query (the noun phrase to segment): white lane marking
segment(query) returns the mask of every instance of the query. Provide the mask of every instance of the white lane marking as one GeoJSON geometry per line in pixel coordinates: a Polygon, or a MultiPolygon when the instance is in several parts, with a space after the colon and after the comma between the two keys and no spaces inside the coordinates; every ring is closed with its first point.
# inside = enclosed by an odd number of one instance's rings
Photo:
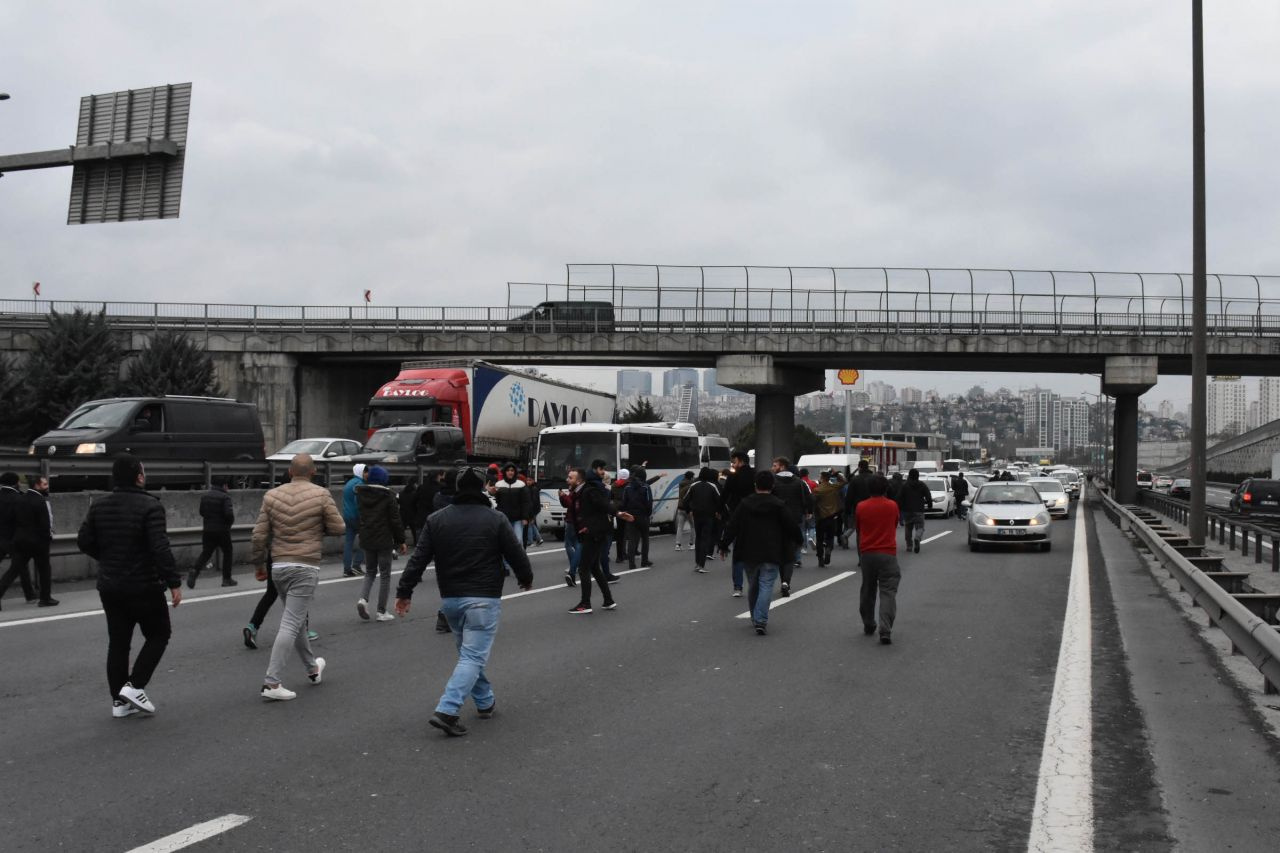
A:
{"type": "MultiPolygon", "coordinates": [[[[502,596],[502,600],[514,599],[557,589],[564,589],[571,588],[561,582],[560,584],[524,591],[509,594],[502,596]]],[[[619,576],[649,571],[651,567],[645,567],[620,571],[615,573],[619,576]]]]}
{"type": "Polygon", "coordinates": [[[127,853],[167,853],[185,848],[235,828],[251,820],[249,816],[229,814],[193,826],[145,845],[134,848],[127,853]]]}
{"type": "MultiPolygon", "coordinates": [[[[857,571],[846,571],[799,590],[792,591],[790,597],[782,597],[774,599],[770,605],[770,610],[774,609],[830,585],[857,574],[857,571]]],[[[742,619],[751,617],[751,611],[747,611],[734,617],[742,619]]]]}
{"type": "Polygon", "coordinates": [[[1061,643],[1043,747],[1031,831],[1027,849],[1033,853],[1060,851],[1067,853],[1086,853],[1093,850],[1091,671],[1092,658],[1089,571],[1085,530],[1086,513],[1077,513],[1068,596],[1061,643]]]}
{"type": "Polygon", "coordinates": [[[948,530],[944,531],[927,538],[921,540],[921,544],[926,544],[947,535],[949,535],[954,531],[948,530]]]}

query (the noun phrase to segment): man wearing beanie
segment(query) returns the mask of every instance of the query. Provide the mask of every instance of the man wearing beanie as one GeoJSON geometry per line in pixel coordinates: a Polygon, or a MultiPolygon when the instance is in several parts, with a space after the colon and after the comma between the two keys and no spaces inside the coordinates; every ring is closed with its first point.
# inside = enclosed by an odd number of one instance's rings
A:
{"type": "Polygon", "coordinates": [[[358,613],[362,619],[369,620],[368,601],[376,575],[381,577],[376,621],[393,621],[395,617],[386,611],[390,592],[392,552],[397,548],[402,554],[406,552],[404,527],[396,498],[389,488],[389,472],[380,466],[372,466],[366,470],[367,483],[356,487],[359,522],[359,545],[363,550],[368,564],[362,594],[356,605],[358,613]]]}
{"type": "Polygon", "coordinates": [[[513,568],[520,590],[532,589],[533,577],[530,562],[505,515],[493,509],[485,493],[486,481],[485,471],[467,467],[456,476],[456,493],[451,504],[429,516],[397,587],[396,612],[402,617],[410,612],[412,593],[430,562],[435,559],[437,584],[442,598],[441,610],[454,634],[459,658],[429,724],[450,736],[466,735],[468,728],[459,722],[459,712],[469,695],[483,720],[494,714],[496,700],[485,670],[499,622],[503,581],[503,559],[513,568]]]}
{"type": "Polygon", "coordinates": [[[80,550],[98,562],[97,587],[108,626],[107,670],[113,717],[126,717],[141,711],[154,714],[156,707],[144,691],[164,652],[172,631],[163,591],[168,588],[174,608],[182,602],[181,583],[167,536],[165,511],[158,499],[144,491],[145,475],[141,462],[129,454],[119,454],[114,460],[112,472],[113,491],[110,495],[93,501],[76,539],[80,550]],[[140,628],[144,638],[143,646],[130,669],[130,649],[135,626],[140,628]]]}
{"type": "Polygon", "coordinates": [[[312,653],[306,626],[310,604],[318,587],[319,566],[324,535],[343,535],[347,529],[329,490],[311,482],[316,467],[310,454],[297,454],[290,464],[290,482],[268,491],[252,533],[252,556],[259,582],[268,579],[266,557],[271,557],[271,579],[284,603],[284,612],[273,646],[261,693],[262,699],[281,701],[294,699],[296,694],[281,684],[281,674],[291,645],[305,666],[308,680],[313,684],[321,683],[326,662],[312,653]]]}
{"type": "Polygon", "coordinates": [[[342,515],[346,528],[343,556],[343,576],[348,577],[362,575],[363,553],[354,546],[359,528],[359,512],[355,489],[365,482],[367,465],[358,463],[353,466],[353,476],[344,484],[342,496],[342,515]]]}

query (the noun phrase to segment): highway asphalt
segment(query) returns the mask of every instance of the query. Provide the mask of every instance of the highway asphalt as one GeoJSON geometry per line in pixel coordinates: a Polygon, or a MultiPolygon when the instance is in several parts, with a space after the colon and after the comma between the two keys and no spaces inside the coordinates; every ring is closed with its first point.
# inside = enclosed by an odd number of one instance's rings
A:
{"type": "MultiPolygon", "coordinates": [[[[429,572],[408,618],[391,623],[362,622],[354,611],[359,586],[328,567],[311,617],[327,667],[323,685],[309,686],[293,659],[284,682],[300,694],[292,703],[265,703],[257,696],[280,609],[271,613],[256,652],[244,648],[240,635],[259,588],[221,589],[206,582],[173,615],[175,637],[149,689],[157,714],[113,720],[103,672],[107,631],[101,615],[31,622],[95,607],[94,592],[67,590],[56,615],[8,600],[0,619],[0,713],[5,721],[0,847],[7,850],[128,850],[227,814],[250,819],[189,849],[268,850],[830,850],[1026,850],[1062,631],[1077,514],[1070,520],[1053,523],[1053,552],[968,552],[960,520],[930,520],[922,554],[900,554],[903,577],[892,647],[863,635],[857,609],[859,577],[853,552],[837,551],[831,567],[818,569],[811,554],[794,578],[796,592],[852,571],[856,573],[775,606],[765,638],[752,633],[744,599],[732,599],[727,562],[700,576],[666,536],[652,539],[655,568],[626,575],[615,591],[618,611],[569,615],[578,593],[563,586],[563,553],[550,545],[532,556],[538,593],[506,600],[490,668],[499,712],[487,722],[464,710],[469,736],[451,740],[425,724],[455,661],[452,639],[434,632],[434,578],[429,572]]],[[[1169,822],[1128,678],[1106,571],[1095,566],[1094,673],[1095,839],[1126,839],[1123,849],[1170,850],[1169,822]]]]}

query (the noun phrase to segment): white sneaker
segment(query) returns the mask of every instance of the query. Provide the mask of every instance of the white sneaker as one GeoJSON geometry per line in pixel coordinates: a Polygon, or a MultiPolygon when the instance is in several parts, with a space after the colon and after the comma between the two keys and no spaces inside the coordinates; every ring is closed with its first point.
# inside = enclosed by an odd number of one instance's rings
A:
{"type": "Polygon", "coordinates": [[[124,718],[139,713],[138,709],[126,702],[118,699],[113,702],[112,711],[113,718],[124,718]]]}
{"type": "Polygon", "coordinates": [[[356,606],[357,611],[360,617],[365,620],[369,620],[370,618],[368,607],[368,601],[362,598],[357,601],[356,606]]]}
{"type": "Polygon", "coordinates": [[[677,553],[681,551],[681,545],[677,542],[675,545],[674,549],[677,553]]]}
{"type": "Polygon", "coordinates": [[[323,674],[326,664],[325,659],[321,657],[316,657],[316,672],[307,674],[307,677],[312,684],[321,684],[323,674]]]}
{"type": "Polygon", "coordinates": [[[395,621],[396,617],[391,613],[383,611],[376,614],[376,621],[382,622],[395,621]]]}
{"type": "Polygon", "coordinates": [[[734,589],[732,593],[732,597],[738,598],[742,597],[742,591],[739,589],[734,589]]]}
{"type": "Polygon", "coordinates": [[[148,713],[154,713],[156,709],[154,705],[149,699],[144,691],[133,687],[130,683],[126,683],[119,693],[119,697],[130,705],[138,710],[148,713]]]}
{"type": "Polygon", "coordinates": [[[286,701],[296,698],[296,693],[287,689],[281,684],[271,687],[264,684],[261,690],[261,695],[264,700],[286,701]]]}

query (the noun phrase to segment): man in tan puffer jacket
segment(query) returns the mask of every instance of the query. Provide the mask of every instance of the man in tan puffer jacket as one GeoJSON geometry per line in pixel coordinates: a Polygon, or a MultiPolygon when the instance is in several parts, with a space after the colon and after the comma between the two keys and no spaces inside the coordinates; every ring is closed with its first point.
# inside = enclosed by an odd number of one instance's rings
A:
{"type": "Polygon", "coordinates": [[[310,604],[317,588],[324,535],[339,536],[345,534],[345,524],[330,491],[310,482],[316,468],[310,454],[297,454],[290,464],[291,481],[267,492],[252,535],[252,557],[259,581],[267,579],[266,557],[272,555],[271,577],[285,605],[280,627],[275,639],[261,694],[264,699],[281,701],[295,698],[296,693],[282,686],[280,676],[289,647],[293,646],[303,661],[310,683],[320,684],[326,661],[313,655],[305,628],[310,604]]]}

